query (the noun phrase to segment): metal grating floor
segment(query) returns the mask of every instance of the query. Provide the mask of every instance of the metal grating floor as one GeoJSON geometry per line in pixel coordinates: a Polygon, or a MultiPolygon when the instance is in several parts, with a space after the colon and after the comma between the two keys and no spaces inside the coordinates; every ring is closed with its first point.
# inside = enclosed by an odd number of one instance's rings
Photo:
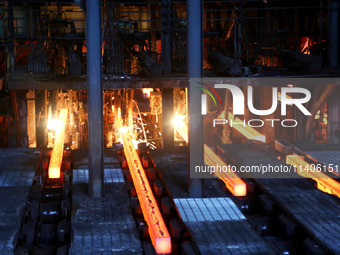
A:
{"type": "MultiPolygon", "coordinates": [[[[104,183],[119,183],[124,182],[124,178],[122,172],[120,168],[105,168],[104,171],[104,183]]],[[[73,183],[88,183],[89,181],[89,174],[88,169],[74,169],[73,172],[73,183]]]]}
{"type": "MultiPolygon", "coordinates": [[[[311,156],[316,159],[320,162],[326,165],[330,165],[331,163],[334,167],[334,165],[338,165],[338,171],[336,172],[340,173],[340,151],[308,151],[307,153],[311,156]]],[[[336,170],[335,167],[334,170],[336,170]]]]}
{"type": "Polygon", "coordinates": [[[222,197],[224,198],[184,198],[174,199],[177,209],[180,214],[183,221],[185,223],[193,237],[201,254],[256,254],[274,254],[262,238],[260,238],[257,234],[249,225],[245,217],[232,201],[230,198],[222,197]]]}
{"type": "Polygon", "coordinates": [[[104,254],[138,255],[143,253],[138,230],[130,209],[130,201],[126,191],[125,183],[104,183],[104,196],[100,198],[90,198],[87,194],[88,184],[79,183],[73,185],[72,210],[73,211],[72,222],[73,231],[70,254],[87,254],[91,255],[104,254]]]}
{"type": "Polygon", "coordinates": [[[36,161],[35,149],[19,148],[1,148],[0,151],[0,254],[13,254],[14,250],[13,241],[16,234],[20,227],[23,208],[25,207],[27,200],[27,196],[32,184],[33,178],[35,171],[35,159],[36,161]]]}
{"type": "MultiPolygon", "coordinates": [[[[336,196],[325,193],[315,188],[312,182],[303,178],[282,179],[270,178],[267,179],[259,178],[255,180],[261,187],[271,197],[278,203],[285,213],[291,217],[303,227],[309,234],[316,241],[331,252],[335,254],[340,254],[340,241],[339,237],[340,233],[340,205],[339,200],[336,196]]],[[[225,155],[241,164],[252,164],[257,161],[262,157],[268,160],[269,154],[258,145],[236,144],[238,145],[222,145],[225,155]],[[249,157],[254,150],[256,150],[256,157],[249,157]]],[[[317,150],[315,155],[324,156],[324,159],[331,159],[335,154],[325,151],[321,153],[317,150]]],[[[277,160],[273,156],[273,161],[277,160]]],[[[332,161],[333,165],[336,162],[332,161]]]]}
{"type": "Polygon", "coordinates": [[[189,198],[187,199],[174,199],[176,205],[179,211],[184,222],[190,222],[213,221],[229,221],[242,220],[246,219],[245,217],[232,201],[230,198],[215,198],[195,199],[189,198]]]}

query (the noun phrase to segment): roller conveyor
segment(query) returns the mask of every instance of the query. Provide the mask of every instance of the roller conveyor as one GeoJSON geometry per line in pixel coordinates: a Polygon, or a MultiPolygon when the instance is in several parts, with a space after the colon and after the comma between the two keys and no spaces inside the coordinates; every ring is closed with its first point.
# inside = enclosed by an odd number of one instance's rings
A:
{"type": "Polygon", "coordinates": [[[13,254],[13,239],[20,226],[21,222],[19,220],[27,199],[27,195],[31,186],[35,170],[32,163],[35,159],[34,150],[30,149],[20,149],[17,148],[13,149],[0,149],[0,163],[1,167],[0,176],[1,181],[0,184],[0,225],[5,227],[0,227],[0,254],[13,254]]]}
{"type": "MultiPolygon", "coordinates": [[[[340,205],[338,199],[334,196],[326,194],[315,188],[310,180],[302,179],[271,179],[257,178],[255,181],[265,193],[269,195],[283,210],[285,214],[292,218],[304,229],[322,246],[335,255],[340,253],[340,239],[339,241],[340,225],[339,217],[340,205]]],[[[258,145],[235,144],[231,146],[227,145],[220,146],[226,157],[232,159],[240,165],[245,165],[250,164],[254,165],[258,164],[260,155],[263,160],[275,163],[278,159],[269,156],[268,152],[264,151],[263,147],[258,145]],[[251,153],[257,157],[250,157],[251,153]],[[247,155],[246,157],[242,155],[247,155]]]]}
{"type": "Polygon", "coordinates": [[[265,242],[256,233],[249,225],[245,217],[230,198],[224,198],[180,198],[174,200],[177,208],[184,222],[188,227],[199,249],[202,254],[231,254],[259,254],[273,254],[273,252],[265,242]]]}
{"type": "MultiPolygon", "coordinates": [[[[85,250],[90,254],[97,254],[101,252],[115,252],[119,254],[133,254],[137,255],[142,253],[142,245],[138,237],[138,230],[130,210],[129,199],[126,190],[124,182],[104,183],[105,196],[100,199],[92,199],[87,196],[87,184],[79,183],[74,184],[73,201],[75,214],[72,220],[72,224],[74,235],[70,250],[71,254],[80,254],[85,250]]],[[[81,171],[77,169],[73,172],[81,171]]]]}
{"type": "Polygon", "coordinates": [[[179,148],[171,152],[164,150],[150,151],[152,158],[160,172],[169,192],[174,200],[177,210],[182,220],[188,228],[201,254],[276,254],[271,248],[249,225],[245,217],[232,200],[227,197],[221,186],[216,179],[205,179],[207,198],[202,198],[192,199],[188,193],[186,181],[188,177],[187,163],[184,151],[185,148],[179,148]]]}

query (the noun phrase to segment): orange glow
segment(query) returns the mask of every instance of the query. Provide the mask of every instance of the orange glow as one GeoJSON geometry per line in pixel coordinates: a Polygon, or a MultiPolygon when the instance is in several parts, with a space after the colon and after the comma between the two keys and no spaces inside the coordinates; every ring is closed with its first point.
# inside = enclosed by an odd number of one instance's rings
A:
{"type": "Polygon", "coordinates": [[[59,119],[57,123],[58,123],[55,127],[56,129],[54,145],[52,151],[49,165],[48,174],[49,178],[53,179],[54,178],[60,178],[60,171],[63,154],[64,140],[65,133],[65,129],[68,113],[68,109],[61,109],[59,113],[59,119]]]}
{"type": "Polygon", "coordinates": [[[310,178],[317,182],[317,188],[322,191],[326,193],[332,194],[338,196],[340,199],[340,183],[321,172],[317,172],[313,166],[305,161],[302,156],[294,155],[288,155],[286,159],[286,163],[295,166],[297,169],[297,173],[302,176],[308,178],[310,178]],[[314,171],[310,170],[314,169],[314,171]],[[308,170],[305,169],[310,169],[308,170]]]}
{"type": "MultiPolygon", "coordinates": [[[[247,126],[239,125],[234,125],[231,127],[237,130],[237,131],[247,138],[247,139],[252,140],[260,141],[264,143],[266,142],[266,136],[258,132],[258,131],[251,127],[246,125],[247,126]]],[[[228,118],[230,120],[232,120],[236,122],[243,122],[242,120],[236,117],[231,113],[229,111],[228,118]]]]}
{"type": "MultiPolygon", "coordinates": [[[[281,101],[282,97],[281,92],[278,92],[278,101],[281,101]]],[[[292,99],[292,97],[286,94],[286,99],[292,99]]],[[[293,104],[286,104],[291,106],[293,104]]]]}
{"type": "MultiPolygon", "coordinates": [[[[235,129],[247,138],[247,139],[252,140],[260,141],[264,143],[266,142],[266,137],[253,128],[249,126],[246,125],[245,127],[241,125],[233,125],[232,127],[235,129]]],[[[178,115],[177,117],[176,115],[173,121],[175,128],[175,129],[186,142],[188,142],[188,128],[186,124],[183,121],[182,117],[178,115]]],[[[231,119],[236,122],[242,122],[242,120],[236,117],[236,119],[232,113],[228,113],[230,114],[228,116],[230,121],[231,119]]]]}
{"type": "Polygon", "coordinates": [[[186,116],[184,115],[176,115],[173,120],[173,122],[175,129],[184,140],[188,143],[188,129],[187,125],[183,121],[186,116]]]}
{"type": "MultiPolygon", "coordinates": [[[[236,173],[230,172],[219,172],[217,171],[213,173],[226,184],[226,186],[231,193],[235,196],[246,196],[247,192],[247,190],[246,183],[235,174],[236,173]]],[[[213,150],[206,145],[204,145],[204,160],[207,165],[214,166],[218,165],[221,166],[225,166],[227,165],[219,156],[215,154],[213,150]]]]}
{"type": "Polygon", "coordinates": [[[137,153],[135,149],[130,135],[128,129],[120,127],[122,128],[118,129],[125,132],[120,132],[122,141],[124,146],[124,151],[130,171],[132,178],[143,213],[145,219],[148,225],[149,229],[149,234],[152,242],[157,254],[166,254],[171,253],[171,240],[170,236],[163,219],[149,183],[137,153]]]}
{"type": "MultiPolygon", "coordinates": [[[[323,121],[321,121],[325,124],[328,124],[328,115],[329,114],[325,113],[323,115],[323,121]]],[[[316,114],[314,119],[316,120],[320,119],[320,110],[318,110],[316,114]]]]}
{"type": "Polygon", "coordinates": [[[150,98],[151,92],[154,90],[151,88],[144,88],[142,89],[143,93],[148,97],[146,98],[150,98]]]}
{"type": "MultiPolygon", "coordinates": [[[[226,186],[231,193],[235,196],[246,196],[247,192],[246,185],[243,180],[238,177],[235,173],[231,172],[214,172],[214,174],[226,184],[226,186]]],[[[204,145],[204,158],[205,164],[212,166],[216,166],[217,165],[222,166],[226,166],[227,164],[219,157],[206,145],[204,145]]],[[[177,125],[178,122],[176,121],[175,129],[182,137],[187,143],[188,141],[188,129],[187,127],[184,123],[180,125],[177,125]]]]}

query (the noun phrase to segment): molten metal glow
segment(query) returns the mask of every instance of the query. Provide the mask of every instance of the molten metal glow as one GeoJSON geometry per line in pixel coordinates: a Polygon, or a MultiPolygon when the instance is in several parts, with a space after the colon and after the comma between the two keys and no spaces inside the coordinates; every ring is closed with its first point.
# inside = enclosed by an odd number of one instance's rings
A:
{"type": "Polygon", "coordinates": [[[120,127],[119,130],[120,133],[125,134],[128,132],[128,128],[126,127],[120,127]]]}
{"type": "Polygon", "coordinates": [[[52,118],[48,120],[47,129],[50,130],[56,130],[61,124],[62,126],[62,124],[59,119],[52,119],[52,118]]]}
{"type": "Polygon", "coordinates": [[[295,166],[297,170],[297,173],[302,176],[308,178],[310,178],[317,182],[317,188],[322,191],[331,194],[338,196],[340,199],[340,183],[321,172],[317,172],[317,171],[313,166],[308,163],[301,157],[297,155],[288,155],[286,159],[286,163],[295,166]]]}
{"type": "Polygon", "coordinates": [[[184,140],[188,143],[188,129],[187,125],[183,121],[186,116],[182,115],[176,115],[173,120],[173,124],[175,128],[175,129],[184,140]]]}
{"type": "Polygon", "coordinates": [[[146,98],[150,98],[151,92],[154,90],[151,88],[144,88],[142,89],[143,93],[148,97],[146,98]]]}
{"type": "Polygon", "coordinates": [[[68,113],[68,109],[61,109],[59,113],[59,116],[58,125],[55,126],[56,130],[55,137],[54,145],[52,151],[48,172],[48,177],[52,179],[53,178],[60,178],[60,171],[63,154],[64,139],[65,133],[65,129],[68,113]]]}
{"type": "Polygon", "coordinates": [[[179,127],[183,127],[185,124],[183,120],[187,117],[184,115],[176,115],[173,119],[173,124],[176,128],[179,127]]]}
{"type": "Polygon", "coordinates": [[[155,247],[156,253],[160,254],[164,254],[171,253],[171,239],[163,219],[149,183],[137,153],[135,149],[129,132],[124,132],[126,133],[121,133],[121,139],[123,142],[124,147],[124,151],[138,198],[139,199],[144,217],[148,225],[150,237],[154,247],[155,247]]]}
{"type": "MultiPolygon", "coordinates": [[[[246,185],[243,180],[238,177],[235,173],[231,172],[215,172],[214,174],[226,184],[226,186],[231,193],[235,196],[246,196],[247,192],[246,185]]],[[[226,163],[220,158],[206,145],[204,145],[204,160],[207,165],[214,166],[218,165],[221,166],[226,166],[226,163]]],[[[178,126],[180,125],[175,125],[176,130],[182,137],[187,143],[188,141],[188,130],[187,126],[183,123],[185,125],[178,126]]]]}
{"type": "MultiPolygon", "coordinates": [[[[246,196],[247,192],[246,183],[235,174],[236,173],[230,172],[219,172],[217,171],[213,173],[226,184],[226,186],[231,193],[235,196],[246,196]]],[[[214,166],[218,165],[219,166],[226,166],[227,164],[206,145],[204,145],[204,160],[207,165],[214,166]]]]}
{"type": "MultiPolygon", "coordinates": [[[[260,141],[264,143],[266,142],[266,136],[260,133],[252,127],[246,125],[244,126],[240,124],[239,124],[231,126],[235,129],[249,140],[253,140],[260,141]]],[[[236,117],[231,113],[229,111],[228,118],[229,120],[233,120],[234,122],[239,123],[243,122],[242,120],[236,117]]]]}

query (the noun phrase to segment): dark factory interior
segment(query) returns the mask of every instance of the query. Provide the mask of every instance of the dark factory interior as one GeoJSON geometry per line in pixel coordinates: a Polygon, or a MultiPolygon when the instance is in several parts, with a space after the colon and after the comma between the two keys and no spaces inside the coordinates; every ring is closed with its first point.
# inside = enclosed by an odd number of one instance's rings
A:
{"type": "Polygon", "coordinates": [[[129,1],[107,0],[7,0],[0,3],[0,254],[32,255],[101,254],[163,254],[186,255],[224,254],[340,255],[340,76],[339,0],[133,0],[129,1]]]}

